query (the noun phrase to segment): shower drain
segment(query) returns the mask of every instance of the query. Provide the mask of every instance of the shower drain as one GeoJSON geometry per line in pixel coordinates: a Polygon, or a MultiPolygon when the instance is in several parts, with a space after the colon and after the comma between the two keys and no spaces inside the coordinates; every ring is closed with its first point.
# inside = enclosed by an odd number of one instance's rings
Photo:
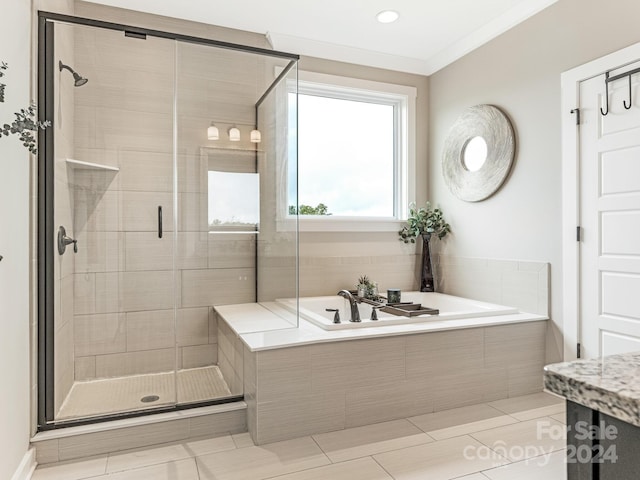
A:
{"type": "Polygon", "coordinates": [[[140,401],[144,403],[149,403],[157,401],[160,397],[156,395],[150,395],[142,397],[140,401]]]}

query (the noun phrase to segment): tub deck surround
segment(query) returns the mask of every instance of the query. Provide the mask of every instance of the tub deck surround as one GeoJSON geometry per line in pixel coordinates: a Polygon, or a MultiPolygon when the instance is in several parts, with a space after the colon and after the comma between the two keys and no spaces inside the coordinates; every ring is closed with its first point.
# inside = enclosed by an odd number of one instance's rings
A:
{"type": "Polygon", "coordinates": [[[626,354],[615,355],[594,359],[579,360],[549,365],[544,368],[544,386],[547,391],[560,395],[568,400],[634,425],[640,427],[640,351],[626,354]]]}
{"type": "Polygon", "coordinates": [[[517,313],[482,317],[445,320],[431,320],[427,322],[336,330],[325,330],[301,318],[297,329],[295,325],[296,319],[294,314],[281,307],[275,302],[263,302],[221,306],[216,306],[215,309],[219,316],[240,338],[250,352],[327,342],[384,337],[402,335],[495,326],[548,320],[548,316],[526,313],[517,313]]]}
{"type": "Polygon", "coordinates": [[[300,319],[298,328],[282,328],[284,320],[262,303],[215,307],[219,316],[220,348],[233,356],[238,367],[233,372],[242,378],[247,409],[247,427],[255,443],[260,444],[366,425],[468,405],[540,392],[545,355],[546,316],[522,313],[489,317],[328,331],[300,319]]]}

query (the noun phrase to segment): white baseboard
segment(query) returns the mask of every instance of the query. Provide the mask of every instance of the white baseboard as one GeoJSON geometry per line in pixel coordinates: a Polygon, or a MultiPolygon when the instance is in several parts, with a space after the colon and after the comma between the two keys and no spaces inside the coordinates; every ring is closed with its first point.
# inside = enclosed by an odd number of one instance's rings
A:
{"type": "Polygon", "coordinates": [[[17,469],[10,480],[30,480],[35,469],[37,464],[35,454],[35,448],[30,448],[25,454],[17,469]]]}

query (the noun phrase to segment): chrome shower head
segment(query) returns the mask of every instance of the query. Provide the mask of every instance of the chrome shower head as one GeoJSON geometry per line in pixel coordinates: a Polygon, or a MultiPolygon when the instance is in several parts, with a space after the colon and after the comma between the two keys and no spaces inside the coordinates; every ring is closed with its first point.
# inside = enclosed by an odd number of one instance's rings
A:
{"type": "Polygon", "coordinates": [[[75,87],[79,87],[85,85],[88,81],[88,79],[83,77],[72,69],[72,68],[64,64],[60,61],[59,62],[59,69],[61,72],[64,68],[65,69],[71,72],[73,76],[74,80],[74,85],[75,87]]]}

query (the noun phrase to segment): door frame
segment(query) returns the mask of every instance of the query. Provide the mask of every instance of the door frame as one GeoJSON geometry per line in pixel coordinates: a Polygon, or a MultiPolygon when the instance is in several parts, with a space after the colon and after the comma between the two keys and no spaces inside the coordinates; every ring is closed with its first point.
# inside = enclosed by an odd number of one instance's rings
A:
{"type": "Polygon", "coordinates": [[[569,70],[561,74],[562,169],[562,266],[563,270],[562,279],[563,300],[562,304],[564,349],[563,354],[565,362],[577,358],[577,346],[580,339],[580,243],[577,238],[577,228],[580,224],[580,147],[580,130],[576,120],[576,114],[570,111],[580,107],[580,83],[610,71],[637,62],[640,58],[640,42],[632,45],[569,70]]]}

